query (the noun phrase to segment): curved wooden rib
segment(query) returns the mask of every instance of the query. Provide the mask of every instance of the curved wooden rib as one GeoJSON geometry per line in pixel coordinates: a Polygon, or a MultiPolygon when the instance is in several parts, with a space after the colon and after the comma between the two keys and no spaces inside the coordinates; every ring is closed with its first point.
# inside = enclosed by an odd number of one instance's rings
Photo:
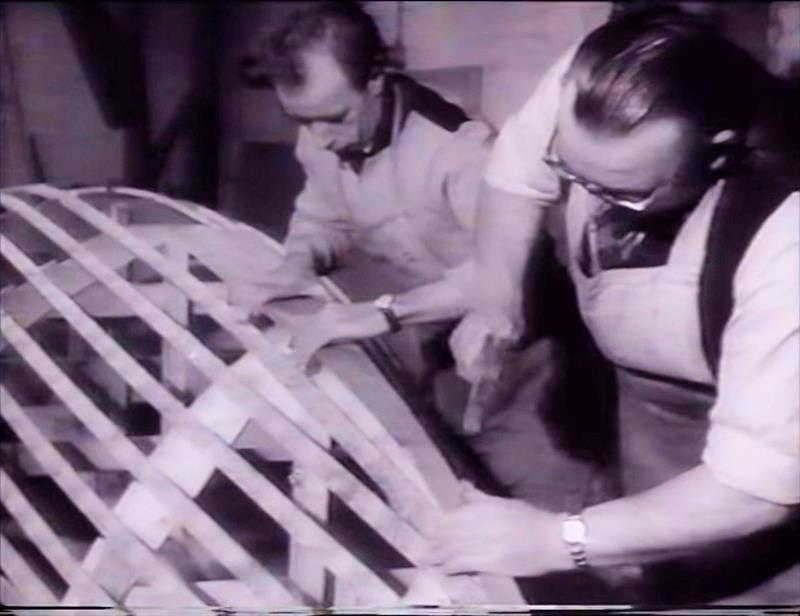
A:
{"type": "MultiPolygon", "coordinates": [[[[155,192],[127,187],[115,187],[110,190],[106,187],[78,188],[68,192],[74,195],[82,195],[105,194],[130,196],[152,201],[158,203],[178,212],[202,224],[222,229],[234,228],[237,223],[217,214],[207,208],[186,202],[180,202],[155,192]]],[[[23,190],[39,188],[45,185],[31,185],[17,188],[23,190]]]]}
{"type": "MultiPolygon", "coordinates": [[[[0,573],[0,596],[4,605],[11,606],[28,606],[37,605],[42,603],[41,599],[38,601],[33,601],[27,596],[7,577],[2,573],[0,573]]],[[[45,595],[37,595],[41,597],[45,595]]]]}
{"type": "MultiPolygon", "coordinates": [[[[7,340],[25,360],[43,382],[47,383],[55,394],[65,403],[69,410],[85,424],[97,439],[105,443],[112,454],[141,484],[139,494],[143,495],[142,500],[156,511],[141,511],[149,515],[166,517],[165,521],[170,527],[175,525],[175,520],[170,520],[170,510],[196,538],[213,548],[213,552],[221,563],[249,586],[253,592],[267,600],[272,600],[272,596],[265,589],[282,588],[282,584],[264,569],[207,514],[195,503],[176,487],[148,457],[140,451],[64,373],[33,339],[8,316],[0,312],[0,330],[7,340]],[[166,503],[167,510],[160,507],[158,503],[166,503]]],[[[292,604],[294,600],[284,588],[284,604],[292,604]]]]}
{"type": "MultiPolygon", "coordinates": [[[[182,291],[252,352],[266,369],[265,376],[269,374],[269,389],[281,392],[281,398],[294,399],[298,402],[295,410],[300,415],[308,417],[307,408],[315,408],[315,417],[329,432],[390,496],[397,497],[393,503],[399,514],[419,527],[424,524],[432,505],[426,497],[391,459],[386,458],[386,453],[366,439],[358,426],[348,419],[318,388],[307,386],[308,380],[300,370],[292,366],[273,345],[269,344],[255,327],[241,322],[238,316],[224,300],[212,292],[195,277],[172,263],[151,246],[137,238],[122,226],[115,223],[77,197],[64,195],[48,187],[37,186],[25,189],[30,193],[49,198],[59,198],[61,205],[121,243],[182,291]]],[[[402,541],[400,551],[415,562],[419,556],[410,550],[423,547],[424,542],[419,535],[415,537],[400,526],[400,530],[408,535],[409,543],[402,541]]]]}
{"type": "MultiPolygon", "coordinates": [[[[7,312],[13,316],[22,327],[28,328],[46,315],[51,310],[51,306],[39,296],[29,283],[26,282],[18,286],[3,290],[0,294],[0,300],[7,312]]],[[[41,268],[51,280],[59,280],[61,289],[72,296],[94,285],[97,280],[71,259],[60,262],[48,263],[41,268]]],[[[88,250],[103,255],[105,264],[112,269],[117,269],[125,266],[136,258],[131,253],[106,236],[99,236],[88,240],[85,244],[88,250]]]]}
{"type": "MultiPolygon", "coordinates": [[[[240,322],[227,304],[212,296],[206,301],[201,294],[207,294],[207,288],[194,288],[201,296],[194,295],[191,288],[199,282],[184,270],[164,259],[148,244],[98,212],[87,203],[76,199],[63,200],[64,194],[53,193],[49,187],[33,186],[26,188],[29,192],[58,199],[60,203],[109,236],[114,238],[135,254],[151,263],[153,258],[168,269],[163,271],[156,267],[158,271],[204,308],[224,327],[240,340],[248,350],[258,353],[260,361],[276,356],[273,347],[265,343],[257,330],[240,322]]],[[[333,407],[317,396],[309,400],[312,408],[324,408],[319,415],[322,422],[340,412],[350,421],[343,425],[331,422],[325,424],[333,437],[352,454],[357,462],[365,443],[357,439],[361,432],[421,490],[431,505],[437,502],[424,479],[394,438],[367,408],[342,392],[342,383],[324,366],[318,376],[312,378],[333,400],[338,401],[344,395],[345,403],[333,407]]],[[[250,227],[227,219],[210,210],[175,201],[158,194],[131,188],[114,188],[115,193],[152,199],[199,221],[207,221],[233,231],[240,230],[253,231],[250,227]]],[[[324,276],[319,281],[327,293],[341,301],[347,297],[324,276]]],[[[280,245],[262,234],[258,234],[271,252],[276,253],[283,250],[280,245]]],[[[408,505],[409,511],[415,507],[416,496],[406,489],[399,492],[412,501],[408,505]]],[[[66,194],[99,194],[96,189],[79,189],[66,194]]],[[[194,252],[195,246],[183,245],[184,249],[194,252]]],[[[272,370],[276,367],[274,361],[264,366],[272,370]]],[[[228,246],[227,243],[216,242],[217,246],[228,246]]],[[[196,254],[202,260],[203,254],[196,254]]],[[[215,245],[206,243],[206,247],[215,245]]]]}
{"type": "MultiPolygon", "coordinates": [[[[185,606],[200,606],[205,605],[186,585],[179,575],[157,557],[130,531],[122,524],[109,508],[91,489],[63,456],[50,442],[27,416],[18,403],[4,386],[0,385],[0,406],[3,410],[3,417],[36,459],[77,507],[108,541],[121,551],[125,561],[130,564],[131,568],[140,571],[148,571],[169,583],[181,597],[185,606]]],[[[42,597],[42,603],[49,603],[46,597],[42,597]]]]}
{"type": "Polygon", "coordinates": [[[343,578],[358,576],[367,587],[376,586],[375,598],[396,599],[392,592],[381,580],[303,513],[278,489],[260,475],[253,467],[230,448],[201,423],[188,423],[190,411],[186,407],[124,351],[122,347],[90,318],[83,313],[78,306],[43,275],[38,267],[6,238],[0,235],[0,251],[31,283],[92,347],[104,356],[106,360],[131,387],[135,389],[173,425],[150,458],[157,460],[165,459],[162,451],[181,446],[180,441],[185,438],[194,447],[184,448],[180,468],[170,464],[162,467],[162,471],[168,475],[192,497],[205,482],[197,481],[197,468],[207,468],[201,479],[207,479],[214,467],[207,462],[211,460],[268,514],[293,536],[302,537],[319,551],[318,558],[343,578]]]}
{"type": "Polygon", "coordinates": [[[47,524],[39,513],[27,500],[23,494],[6,472],[0,469],[0,499],[28,537],[53,566],[60,576],[69,584],[70,592],[74,593],[72,604],[114,606],[118,604],[91,579],[67,550],[52,528],[47,524]]]}
{"type": "MultiPolygon", "coordinates": [[[[435,507],[439,501],[414,461],[395,436],[351,390],[344,380],[337,375],[335,368],[328,367],[324,361],[320,370],[308,378],[334,402],[338,410],[349,418],[350,424],[340,428],[350,433],[356,429],[396,465],[416,486],[435,507]]],[[[242,279],[245,264],[253,262],[251,247],[262,250],[266,259],[271,255],[277,259],[280,255],[277,243],[249,227],[232,231],[212,232],[206,229],[193,229],[188,234],[172,234],[169,241],[181,249],[190,253],[222,279],[227,280],[242,279]]],[[[331,291],[330,296],[338,298],[346,296],[329,280],[325,287],[331,291]]],[[[148,236],[151,241],[159,242],[167,238],[148,236]]],[[[276,339],[282,336],[275,334],[276,339]]]]}
{"type": "Polygon", "coordinates": [[[37,604],[56,605],[58,600],[48,586],[44,584],[34,572],[26,561],[4,534],[0,533],[0,567],[9,577],[7,581],[4,576],[2,580],[11,585],[10,597],[5,596],[7,588],[3,588],[2,603],[9,606],[18,604],[33,605],[37,604]],[[14,597],[15,591],[20,596],[14,597]]]}
{"type": "MultiPolygon", "coordinates": [[[[192,254],[224,280],[237,279],[216,272],[218,265],[229,272],[234,261],[208,241],[236,252],[238,236],[259,241],[270,254],[279,254],[280,245],[243,223],[235,222],[201,206],[130,188],[90,188],[66,192],[39,185],[10,189],[53,199],[42,207],[64,207],[105,234],[81,244],[24,201],[3,190],[2,202],[70,255],[70,262],[85,269],[124,303],[120,304],[143,320],[212,382],[212,387],[188,409],[120,349],[114,349],[95,322],[43,275],[35,286],[36,264],[22,262],[31,287],[42,293],[103,358],[127,382],[173,424],[162,441],[181,456],[197,448],[211,453],[210,469],[217,467],[254,499],[260,508],[288,530],[292,539],[314,535],[313,548],[337,576],[336,598],[342,590],[371,586],[373,574],[279,492],[284,502],[274,505],[276,488],[228,446],[233,435],[249,418],[277,440],[287,444],[296,463],[312,472],[318,488],[305,503],[311,513],[327,487],[414,564],[426,546],[423,538],[403,517],[420,527],[427,512],[459,502],[457,483],[439,454],[429,443],[415,463],[402,446],[422,432],[403,405],[414,430],[399,429],[405,440],[396,440],[398,422],[380,422],[349,386],[349,381],[326,367],[309,381],[254,327],[240,322],[213,285],[205,285],[156,249],[154,244],[164,244],[182,254],[192,254]],[[87,249],[88,244],[111,241],[143,260],[243,344],[251,353],[229,368],[192,335],[87,249]],[[165,225],[135,225],[127,230],[77,196],[103,193],[151,200],[176,211],[201,224],[165,225]],[[390,509],[325,450],[331,435],[383,488],[402,517],[390,509]],[[232,411],[231,425],[221,426],[208,410],[218,395],[232,411]],[[419,460],[427,472],[420,473],[419,460]]],[[[484,588],[479,592],[459,590],[448,579],[438,585],[447,595],[473,602],[478,595],[504,604],[523,602],[511,579],[479,576],[484,588]]],[[[165,466],[158,447],[149,460],[156,470],[191,495],[198,491],[197,478],[165,466]]],[[[353,600],[363,604],[396,605],[397,595],[382,583],[353,600]]],[[[209,596],[230,597],[246,589],[233,580],[195,584],[209,596]]],[[[2,317],[3,331],[17,348],[25,334],[8,315],[2,317]]],[[[28,347],[22,356],[41,377],[41,358],[28,347]]],[[[326,278],[321,283],[328,295],[342,301],[350,301],[326,278]]],[[[217,538],[198,537],[218,555],[217,538]]],[[[252,585],[245,566],[233,572],[252,585]]],[[[3,239],[4,255],[12,254],[15,247],[3,239]]],[[[164,486],[157,486],[159,499],[174,506],[161,492],[164,486]]],[[[246,600],[252,606],[269,592],[246,600]]],[[[65,460],[51,457],[51,465],[61,466],[65,460]]],[[[125,468],[131,463],[132,453],[126,450],[125,468]]],[[[125,437],[112,435],[112,447],[125,437]]],[[[296,502],[304,503],[298,490],[296,502]]],[[[252,260],[252,252],[241,258],[252,260]]]]}
{"type": "MultiPolygon", "coordinates": [[[[5,205],[33,224],[52,241],[98,278],[105,285],[128,304],[132,309],[166,340],[177,348],[213,382],[217,383],[236,407],[253,410],[251,417],[267,432],[278,440],[290,444],[294,457],[316,471],[342,499],[402,554],[415,563],[424,549],[424,541],[418,533],[323,449],[308,438],[307,432],[313,432],[315,426],[307,423],[300,428],[247,387],[243,387],[241,380],[220,360],[188,332],[180,327],[138,292],[132,285],[104,266],[77,242],[46,218],[20,199],[3,195],[5,205]]],[[[255,380],[248,384],[263,388],[259,391],[263,396],[275,399],[275,388],[282,392],[293,385],[290,381],[284,387],[272,373],[264,371],[260,380],[255,380]]],[[[281,410],[296,411],[301,418],[310,416],[297,401],[292,408],[284,401],[281,410]]],[[[304,385],[295,372],[294,388],[304,385]]],[[[195,280],[203,295],[209,294],[201,283],[195,280]]]]}
{"type": "MultiPolygon", "coordinates": [[[[338,407],[353,421],[348,430],[361,430],[413,481],[432,503],[439,502],[413,461],[392,435],[376,418],[329,369],[324,366],[312,380],[336,402],[338,407]]],[[[149,191],[125,187],[116,187],[111,191],[105,188],[94,187],[72,190],[71,194],[78,195],[118,194],[152,200],[202,223],[228,230],[251,234],[271,253],[281,255],[285,251],[281,244],[245,224],[228,219],[209,209],[186,201],[178,201],[149,191]]],[[[206,259],[210,247],[212,251],[221,244],[216,237],[204,243],[193,233],[194,242],[190,245],[181,242],[181,237],[172,238],[197,257],[224,279],[236,279],[236,267],[223,267],[230,262],[230,248],[236,246],[235,242],[226,243],[226,259],[210,263],[206,259]]],[[[350,303],[349,298],[328,277],[322,276],[317,279],[322,289],[331,298],[344,303],[350,303]]],[[[367,344],[377,353],[386,356],[388,350],[374,340],[367,344]]]]}

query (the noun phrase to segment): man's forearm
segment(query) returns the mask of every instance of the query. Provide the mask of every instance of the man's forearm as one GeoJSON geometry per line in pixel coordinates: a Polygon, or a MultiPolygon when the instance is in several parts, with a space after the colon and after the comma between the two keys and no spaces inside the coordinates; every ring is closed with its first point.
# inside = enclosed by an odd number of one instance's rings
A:
{"type": "Polygon", "coordinates": [[[289,268],[300,270],[306,270],[311,273],[315,272],[314,256],[309,248],[292,245],[287,251],[282,261],[282,265],[289,268]]]}
{"type": "Polygon", "coordinates": [[[394,306],[395,313],[402,323],[407,324],[420,323],[441,320],[454,319],[461,317],[466,310],[466,302],[463,290],[449,279],[445,278],[441,280],[418,287],[397,296],[394,306]]]}
{"type": "Polygon", "coordinates": [[[471,305],[476,308],[498,309],[515,315],[520,312],[522,301],[522,281],[532,246],[540,231],[544,208],[529,198],[504,192],[485,185],[478,208],[478,243],[475,275],[469,300],[471,305]]]}
{"type": "Polygon", "coordinates": [[[587,534],[586,551],[589,563],[594,566],[605,566],[639,564],[666,559],[697,550],[714,543],[743,537],[781,522],[792,511],[789,507],[764,500],[727,486],[717,481],[706,466],[701,465],[646,492],[593,506],[584,512],[587,534]]]}

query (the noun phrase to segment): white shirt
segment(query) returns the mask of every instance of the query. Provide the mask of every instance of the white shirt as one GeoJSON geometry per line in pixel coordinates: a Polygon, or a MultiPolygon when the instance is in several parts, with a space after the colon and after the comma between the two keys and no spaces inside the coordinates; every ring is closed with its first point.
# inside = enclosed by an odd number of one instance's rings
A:
{"type": "MultiPolygon", "coordinates": [[[[494,135],[487,124],[468,120],[453,131],[436,122],[437,115],[448,112],[428,97],[429,108],[413,108],[402,123],[396,117],[390,145],[366,159],[359,173],[335,153],[319,147],[308,129],[300,128],[295,154],[306,172],[305,187],[297,199],[286,242],[289,251],[309,251],[326,263],[334,262],[354,246],[407,272],[420,284],[451,275],[458,277],[475,250],[474,230],[479,188],[494,135]]],[[[410,90],[398,90],[399,98],[410,90]]],[[[394,114],[400,114],[398,103],[394,114]]]]}
{"type": "MultiPolygon", "coordinates": [[[[746,252],[733,280],[734,308],[723,334],[716,401],[710,413],[710,427],[702,459],[720,482],[762,498],[782,504],[800,503],[800,195],[793,193],[762,225],[746,252]]],[[[681,230],[676,242],[683,242],[687,250],[677,250],[669,268],[648,268],[659,272],[630,269],[610,270],[604,282],[586,286],[576,277],[575,232],[591,207],[592,199],[578,186],[571,187],[566,216],[573,221],[569,268],[578,287],[582,315],[601,349],[613,361],[630,368],[706,383],[714,382],[703,359],[696,300],[710,216],[721,192],[720,184],[710,190],[681,230]]],[[[530,199],[540,205],[556,204],[562,197],[559,179],[542,160],[555,127],[562,80],[574,53],[574,48],[550,69],[531,98],[503,127],[492,153],[485,177],[491,187],[530,199]]]]}

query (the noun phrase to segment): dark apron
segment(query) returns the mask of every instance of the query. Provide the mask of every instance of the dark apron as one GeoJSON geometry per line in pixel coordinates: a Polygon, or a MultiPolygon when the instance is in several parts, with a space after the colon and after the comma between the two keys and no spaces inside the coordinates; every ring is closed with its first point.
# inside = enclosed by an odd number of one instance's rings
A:
{"type": "MultiPolygon", "coordinates": [[[[800,526],[796,515],[792,521],[747,538],[704,549],[696,556],[681,558],[644,568],[642,580],[633,591],[633,600],[641,604],[665,604],[680,605],[711,602],[728,605],[800,605],[800,526]]],[[[714,393],[704,386],[657,379],[618,368],[620,439],[620,460],[625,493],[632,494],[652,488],[700,464],[709,426],[708,412],[714,400],[714,393]]]]}

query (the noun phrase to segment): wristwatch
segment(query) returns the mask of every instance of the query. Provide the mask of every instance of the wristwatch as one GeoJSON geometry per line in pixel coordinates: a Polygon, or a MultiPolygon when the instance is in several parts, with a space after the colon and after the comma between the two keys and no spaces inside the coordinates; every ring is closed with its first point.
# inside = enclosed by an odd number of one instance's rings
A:
{"type": "Polygon", "coordinates": [[[385,317],[389,325],[391,334],[401,330],[401,322],[400,320],[394,311],[393,307],[395,300],[395,296],[391,294],[385,294],[374,300],[373,304],[385,317]]]}
{"type": "Polygon", "coordinates": [[[562,538],[576,567],[581,568],[586,568],[588,564],[586,556],[586,541],[587,533],[585,524],[582,516],[578,514],[576,515],[568,515],[562,523],[562,538]]]}

